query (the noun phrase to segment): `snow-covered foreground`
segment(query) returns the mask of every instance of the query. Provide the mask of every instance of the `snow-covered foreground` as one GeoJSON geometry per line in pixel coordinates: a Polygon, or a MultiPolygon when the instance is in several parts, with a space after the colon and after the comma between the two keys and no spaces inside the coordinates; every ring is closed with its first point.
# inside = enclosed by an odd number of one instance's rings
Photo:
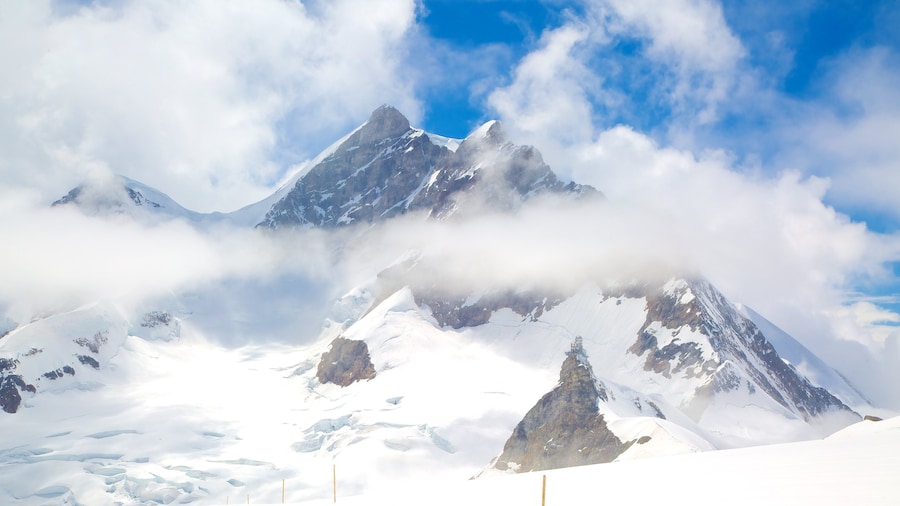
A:
{"type": "MultiPolygon", "coordinates": [[[[511,428],[539,394],[555,382],[552,374],[531,374],[473,344],[434,339],[428,325],[415,326],[413,317],[403,331],[420,342],[416,362],[392,355],[393,366],[374,381],[342,389],[314,383],[315,360],[324,342],[294,347],[253,346],[229,349],[206,342],[187,327],[181,340],[168,342],[128,336],[105,371],[79,370],[76,384],[27,399],[25,410],[4,417],[4,430],[0,434],[0,504],[247,504],[280,504],[283,482],[287,504],[331,504],[335,469],[339,504],[540,504],[543,473],[547,475],[547,505],[578,504],[600,496],[605,501],[686,502],[728,499],[729,504],[900,504],[900,418],[857,424],[826,440],[644,459],[516,476],[489,474],[470,481],[500,450],[511,428]],[[473,367],[454,381],[409,383],[409,377],[426,377],[411,368],[426,367],[443,379],[441,367],[467,360],[473,367]],[[355,388],[366,388],[368,396],[353,395],[355,388]]],[[[378,353],[387,356],[400,337],[386,337],[378,353]]]]}
{"type": "MultiPolygon", "coordinates": [[[[611,322],[603,311],[593,319],[582,319],[576,298],[527,328],[510,310],[499,311],[487,326],[456,331],[439,328],[429,314],[416,305],[408,290],[401,290],[359,317],[372,301],[364,292],[348,295],[335,310],[347,314],[327,321],[319,336],[304,342],[246,344],[237,348],[210,339],[198,313],[158,327],[147,327],[112,304],[98,304],[22,326],[0,341],[0,349],[23,359],[16,371],[38,382],[38,394],[23,397],[22,407],[15,415],[0,414],[0,504],[22,505],[209,504],[279,504],[284,486],[286,503],[330,504],[335,469],[339,502],[350,504],[457,504],[462,503],[539,504],[542,474],[511,476],[483,472],[527,410],[557,383],[560,364],[574,332],[594,335],[592,324],[612,335],[633,335],[643,316],[636,309],[611,322]],[[342,388],[316,380],[318,359],[337,335],[366,340],[378,373],[375,379],[342,388]],[[71,362],[74,371],[52,380],[40,374],[71,362]],[[98,368],[73,360],[77,353],[96,358],[98,368]]],[[[900,504],[900,488],[893,483],[900,468],[900,418],[857,426],[824,441],[657,457],[712,449],[697,433],[636,411],[627,417],[609,417],[610,427],[625,440],[652,435],[651,443],[635,445],[614,464],[548,472],[547,504],[575,504],[590,498],[679,501],[727,498],[730,503],[786,502],[900,504]]],[[[599,368],[615,369],[606,350],[613,340],[585,340],[599,368]]],[[[769,423],[771,441],[794,429],[769,423]]],[[[604,307],[621,305],[611,298],[604,307]]]]}
{"type": "Polygon", "coordinates": [[[332,466],[336,465],[342,477],[342,492],[355,494],[388,489],[406,476],[439,482],[464,482],[487,465],[502,448],[503,441],[534,399],[556,382],[555,371],[531,371],[480,346],[444,336],[431,325],[414,317],[381,333],[380,357],[391,362],[380,371],[378,379],[344,388],[319,384],[315,377],[317,360],[333,337],[327,327],[321,340],[289,346],[268,343],[231,348],[209,341],[187,321],[179,338],[171,340],[145,339],[130,333],[137,330],[110,308],[98,305],[26,326],[4,340],[4,350],[36,342],[33,337],[40,334],[49,340],[27,365],[36,370],[54,370],[55,350],[70,341],[80,331],[93,335],[98,317],[110,328],[100,370],[76,365],[76,374],[40,382],[40,394],[26,397],[18,413],[1,415],[4,430],[0,432],[0,504],[211,504],[250,497],[253,503],[280,501],[282,479],[287,483],[287,500],[303,502],[331,497],[332,466]],[[459,371],[463,363],[472,364],[472,370],[459,371]]]}
{"type": "MultiPolygon", "coordinates": [[[[544,476],[546,476],[546,506],[598,503],[617,504],[696,504],[719,503],[734,504],[900,505],[900,417],[879,422],[861,422],[823,440],[653,458],[517,475],[489,476],[474,481],[422,485],[414,480],[395,483],[391,492],[348,497],[341,495],[338,477],[338,505],[498,504],[540,505],[544,476]]],[[[331,504],[330,500],[306,504],[331,504]]]]}

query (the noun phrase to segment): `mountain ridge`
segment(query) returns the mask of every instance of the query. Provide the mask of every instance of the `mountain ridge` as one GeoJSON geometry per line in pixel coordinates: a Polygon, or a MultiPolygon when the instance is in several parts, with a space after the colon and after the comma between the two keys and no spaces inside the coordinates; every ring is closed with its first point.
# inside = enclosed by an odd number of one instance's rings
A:
{"type": "Polygon", "coordinates": [[[143,220],[180,218],[196,224],[221,223],[274,229],[286,227],[337,227],[358,223],[372,223],[410,212],[423,211],[435,218],[444,218],[467,206],[476,205],[512,210],[531,197],[543,193],[569,194],[579,198],[603,198],[602,193],[587,185],[561,182],[534,147],[516,145],[508,141],[498,120],[488,121],[462,140],[447,138],[411,127],[405,116],[392,106],[384,105],[374,111],[368,120],[300,167],[295,175],[268,197],[231,212],[198,213],[185,208],[159,190],[124,176],[81,184],[54,202],[53,206],[74,204],[90,214],[134,214],[143,220]],[[459,202],[466,198],[477,202],[459,202]]]}

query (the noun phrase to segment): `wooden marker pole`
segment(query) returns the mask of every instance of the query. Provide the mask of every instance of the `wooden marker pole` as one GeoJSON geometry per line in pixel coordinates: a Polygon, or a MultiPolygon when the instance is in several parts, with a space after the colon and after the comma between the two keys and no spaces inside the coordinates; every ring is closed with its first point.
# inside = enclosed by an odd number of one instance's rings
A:
{"type": "Polygon", "coordinates": [[[546,506],[546,487],[547,479],[546,475],[543,475],[542,484],[542,499],[541,504],[542,506],[546,506]]]}
{"type": "Polygon", "coordinates": [[[285,502],[285,481],[283,478],[282,483],[282,504],[286,503],[285,502]]]}
{"type": "Polygon", "coordinates": [[[333,502],[336,503],[336,466],[337,465],[333,464],[333,502]]]}

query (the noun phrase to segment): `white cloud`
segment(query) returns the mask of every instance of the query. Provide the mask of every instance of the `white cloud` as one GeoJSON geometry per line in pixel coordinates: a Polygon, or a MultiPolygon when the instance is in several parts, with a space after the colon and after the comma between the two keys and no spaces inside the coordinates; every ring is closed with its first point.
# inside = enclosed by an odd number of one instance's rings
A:
{"type": "Polygon", "coordinates": [[[377,6],[357,0],[305,4],[270,0],[252,3],[204,1],[185,3],[166,0],[91,5],[71,13],[57,14],[49,0],[41,2],[6,2],[0,9],[0,64],[6,77],[0,85],[0,126],[2,150],[12,154],[0,166],[5,183],[42,187],[46,200],[80,181],[86,170],[72,160],[89,161],[163,189],[185,205],[201,211],[231,210],[266,195],[288,163],[313,155],[384,102],[392,102],[415,118],[421,107],[413,96],[412,83],[404,79],[405,37],[415,19],[414,0],[382,0],[377,6]]]}
{"type": "Polygon", "coordinates": [[[556,135],[553,140],[567,143],[583,142],[592,130],[590,96],[592,91],[599,89],[599,77],[592,73],[576,55],[580,48],[590,37],[586,26],[569,25],[545,33],[541,39],[541,48],[525,56],[514,70],[512,83],[507,87],[494,90],[488,98],[489,105],[498,112],[501,118],[515,117],[515,129],[527,132],[555,131],[556,135]]]}
{"type": "MultiPolygon", "coordinates": [[[[665,246],[674,250],[683,249],[696,267],[714,280],[729,294],[783,323],[794,312],[840,303],[840,290],[855,277],[873,274],[885,258],[863,225],[854,223],[821,202],[829,183],[819,178],[801,179],[797,173],[786,173],[772,179],[745,175],[734,169],[729,158],[720,152],[709,152],[697,157],[689,152],[660,147],[647,137],[626,127],[618,127],[601,133],[594,143],[580,147],[574,171],[577,179],[593,183],[605,191],[614,205],[636,213],[645,213],[678,241],[665,246]]],[[[803,334],[799,322],[788,329],[803,334]]]]}
{"type": "Polygon", "coordinates": [[[334,252],[343,235],[314,230],[270,234],[260,230],[215,226],[198,229],[179,219],[146,224],[126,214],[88,215],[73,206],[41,207],[38,192],[0,191],[0,235],[7,241],[0,255],[4,283],[0,284],[0,317],[22,324],[47,315],[63,313],[97,301],[111,302],[128,314],[140,318],[140,310],[186,311],[179,315],[205,331],[210,339],[242,345],[258,337],[280,342],[317,336],[332,299],[346,287],[343,271],[334,264],[334,252]]]}

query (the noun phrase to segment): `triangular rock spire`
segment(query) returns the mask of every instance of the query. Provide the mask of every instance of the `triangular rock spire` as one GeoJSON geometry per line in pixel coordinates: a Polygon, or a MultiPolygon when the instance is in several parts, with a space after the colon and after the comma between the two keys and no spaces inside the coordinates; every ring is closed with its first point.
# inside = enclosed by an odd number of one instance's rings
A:
{"type": "Polygon", "coordinates": [[[543,396],[516,427],[504,447],[502,454],[492,463],[492,467],[504,471],[524,472],[609,462],[625,451],[630,444],[624,443],[609,430],[603,416],[599,413],[598,402],[602,395],[607,395],[599,389],[586,355],[582,347],[580,336],[576,338],[561,367],[559,382],[555,388],[543,396]]]}

